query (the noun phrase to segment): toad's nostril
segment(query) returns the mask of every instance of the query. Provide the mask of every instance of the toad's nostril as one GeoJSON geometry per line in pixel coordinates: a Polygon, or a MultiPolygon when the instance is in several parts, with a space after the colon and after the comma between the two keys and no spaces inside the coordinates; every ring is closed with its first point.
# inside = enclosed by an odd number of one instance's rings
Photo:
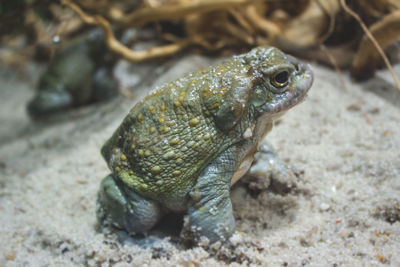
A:
{"type": "Polygon", "coordinates": [[[291,56],[287,56],[288,62],[294,66],[295,67],[295,71],[298,72],[302,69],[301,67],[302,63],[297,59],[291,56]]]}

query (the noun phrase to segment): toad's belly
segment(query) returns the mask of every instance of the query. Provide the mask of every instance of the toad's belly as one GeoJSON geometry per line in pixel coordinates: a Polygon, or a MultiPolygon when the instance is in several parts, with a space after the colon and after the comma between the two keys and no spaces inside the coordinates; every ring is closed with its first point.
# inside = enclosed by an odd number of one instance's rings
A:
{"type": "Polygon", "coordinates": [[[234,173],[231,179],[231,186],[235,184],[249,169],[251,166],[254,160],[254,152],[252,151],[245,156],[234,173]]]}

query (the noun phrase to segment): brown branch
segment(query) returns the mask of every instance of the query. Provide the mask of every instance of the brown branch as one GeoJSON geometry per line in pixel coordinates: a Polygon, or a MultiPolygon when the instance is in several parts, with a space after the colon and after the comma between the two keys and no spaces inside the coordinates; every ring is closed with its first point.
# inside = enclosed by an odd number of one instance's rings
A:
{"type": "Polygon", "coordinates": [[[194,13],[199,14],[206,12],[220,10],[226,10],[227,7],[232,8],[256,2],[253,0],[222,0],[218,1],[212,0],[204,0],[202,1],[190,1],[177,5],[165,5],[157,7],[144,7],[136,10],[130,14],[126,14],[119,9],[115,8],[110,9],[108,16],[121,27],[125,27],[140,26],[146,23],[155,21],[181,18],[194,13]]]}
{"type": "Polygon", "coordinates": [[[277,36],[277,46],[284,50],[295,52],[301,50],[308,50],[313,49],[326,40],[331,34],[334,24],[332,20],[340,10],[340,3],[336,0],[323,0],[325,1],[313,0],[302,13],[288,22],[281,34],[277,36]]]}
{"type": "Polygon", "coordinates": [[[328,28],[326,32],[322,34],[318,41],[319,44],[323,44],[323,42],[327,40],[332,34],[334,32],[336,20],[336,16],[339,9],[339,5],[336,1],[330,2],[321,2],[321,0],[317,0],[317,3],[320,7],[323,12],[328,16],[329,20],[329,24],[328,28]]]}
{"type": "Polygon", "coordinates": [[[280,27],[277,24],[270,21],[260,15],[257,11],[256,6],[248,6],[245,11],[245,12],[246,17],[250,23],[254,25],[254,27],[255,27],[267,34],[269,40],[273,43],[276,37],[281,31],[280,27]]]}
{"type": "Polygon", "coordinates": [[[224,16],[219,26],[223,31],[228,33],[233,37],[242,42],[249,45],[253,45],[254,41],[253,37],[244,30],[238,26],[235,25],[228,20],[227,16],[224,16]]]}
{"type": "Polygon", "coordinates": [[[226,45],[224,41],[222,40],[220,40],[213,44],[214,43],[211,43],[201,36],[200,35],[196,35],[188,39],[192,41],[192,43],[200,46],[210,51],[216,51],[221,49],[226,45]]]}
{"type": "MultiPolygon", "coordinates": [[[[365,36],[361,41],[358,51],[353,62],[352,71],[352,75],[357,78],[362,78],[371,74],[381,61],[380,55],[374,47],[372,42],[365,36]]],[[[370,27],[370,33],[374,36],[381,47],[384,48],[391,44],[397,40],[400,40],[400,10],[391,13],[387,15],[379,21],[374,24],[370,27]]]]}
{"type": "Polygon", "coordinates": [[[111,51],[117,54],[125,59],[133,62],[137,62],[153,58],[161,57],[165,56],[172,55],[179,51],[188,45],[190,43],[187,41],[183,41],[181,42],[163,46],[149,48],[148,50],[136,51],[132,50],[121,43],[116,39],[113,33],[110,25],[108,21],[101,16],[98,15],[92,16],[87,15],[82,9],[75,4],[67,0],[62,0],[62,3],[67,6],[74,10],[81,18],[85,23],[93,25],[100,26],[104,32],[106,44],[111,51]]]}
{"type": "Polygon", "coordinates": [[[394,72],[394,71],[389,61],[382,48],[378,42],[369,30],[358,14],[348,7],[345,0],[340,0],[341,4],[345,11],[358,21],[358,22],[362,28],[365,34],[373,44],[377,50],[384,61],[392,76],[398,89],[399,91],[400,89],[400,81],[399,79],[394,72]]]}
{"type": "Polygon", "coordinates": [[[342,73],[337,62],[335,58],[329,50],[323,43],[322,45],[321,43],[320,48],[326,55],[328,59],[334,68],[337,75],[343,88],[343,89],[347,91],[347,88],[343,78],[342,73]]]}
{"type": "Polygon", "coordinates": [[[253,35],[255,34],[255,30],[249,22],[244,18],[243,14],[242,14],[238,11],[232,8],[227,11],[233,16],[238,23],[240,25],[245,29],[248,34],[253,35]]]}

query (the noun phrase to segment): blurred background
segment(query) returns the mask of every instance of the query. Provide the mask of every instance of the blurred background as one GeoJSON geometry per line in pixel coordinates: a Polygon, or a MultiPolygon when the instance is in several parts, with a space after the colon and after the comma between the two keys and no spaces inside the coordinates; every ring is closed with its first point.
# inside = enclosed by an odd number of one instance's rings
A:
{"type": "Polygon", "coordinates": [[[337,69],[350,69],[353,78],[360,80],[372,77],[375,69],[386,66],[390,62],[397,62],[399,58],[400,16],[400,0],[373,0],[369,1],[345,0],[159,0],[82,0],[78,1],[68,0],[57,1],[47,0],[15,0],[0,2],[0,64],[23,72],[25,64],[30,61],[49,62],[54,58],[56,47],[86,35],[97,28],[103,32],[102,40],[112,57],[125,59],[134,62],[166,57],[185,51],[216,56],[220,55],[224,56],[247,51],[252,47],[269,44],[302,58],[317,61],[337,69]],[[382,49],[388,58],[386,64],[382,54],[382,49]]]}

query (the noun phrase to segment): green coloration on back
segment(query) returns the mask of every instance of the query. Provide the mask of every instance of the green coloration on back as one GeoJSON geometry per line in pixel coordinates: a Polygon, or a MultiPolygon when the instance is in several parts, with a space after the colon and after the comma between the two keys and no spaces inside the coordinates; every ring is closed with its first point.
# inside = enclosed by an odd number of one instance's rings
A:
{"type": "Polygon", "coordinates": [[[148,96],[134,107],[113,136],[103,147],[102,152],[114,174],[121,178],[124,182],[135,191],[145,196],[161,201],[166,201],[184,197],[193,186],[200,171],[218,154],[240,138],[236,131],[226,133],[218,129],[214,119],[217,112],[227,99],[228,89],[232,83],[241,83],[242,88],[248,85],[252,80],[247,75],[249,67],[244,66],[239,60],[232,60],[216,67],[212,67],[204,71],[191,74],[174,82],[170,82],[148,96]],[[228,77],[229,83],[224,82],[228,77]]]}

